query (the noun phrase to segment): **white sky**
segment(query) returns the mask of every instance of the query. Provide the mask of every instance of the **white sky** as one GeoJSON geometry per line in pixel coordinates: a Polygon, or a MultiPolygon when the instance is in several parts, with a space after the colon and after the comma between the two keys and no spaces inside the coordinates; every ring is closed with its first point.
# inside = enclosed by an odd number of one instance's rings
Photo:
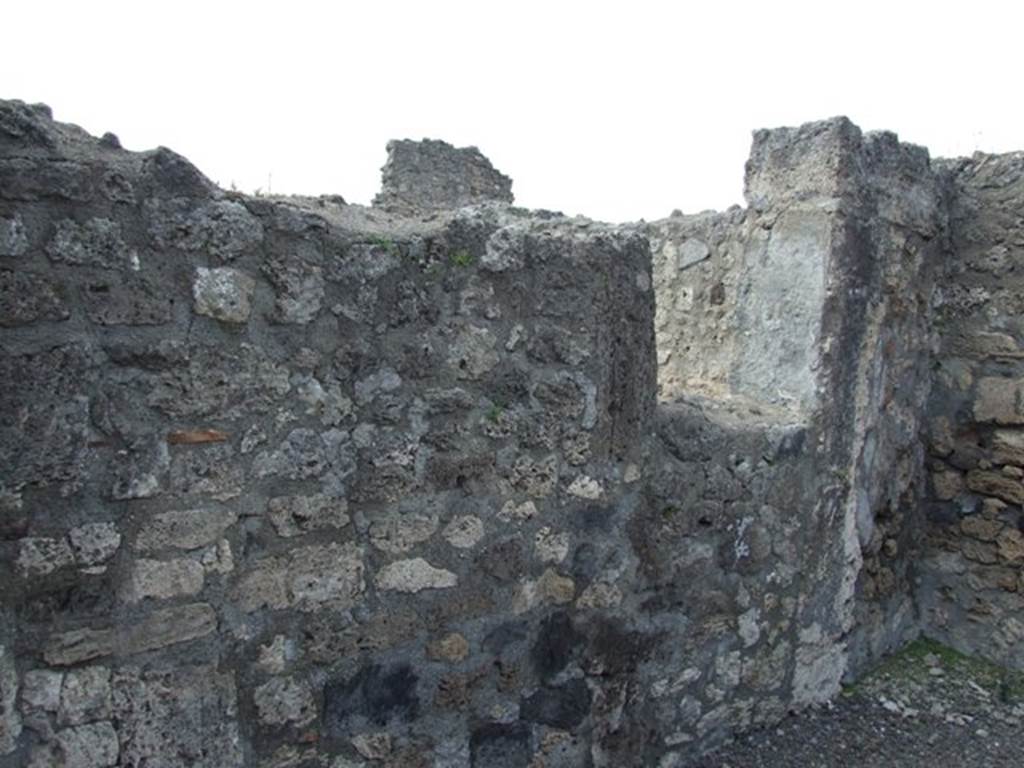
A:
{"type": "Polygon", "coordinates": [[[851,1],[669,2],[448,1],[250,2],[114,2],[11,0],[0,16],[5,29],[0,47],[0,97],[50,103],[56,117],[98,134],[113,130],[130,150],[165,145],[183,154],[220,185],[285,193],[340,193],[350,202],[368,202],[376,190],[388,138],[441,138],[458,145],[476,144],[513,182],[518,204],[613,220],[661,218],[675,208],[690,212],[741,202],[743,168],[752,130],[846,113],[864,129],[890,129],[942,156],[1024,148],[1024,5],[1017,0],[954,2],[851,1]]]}

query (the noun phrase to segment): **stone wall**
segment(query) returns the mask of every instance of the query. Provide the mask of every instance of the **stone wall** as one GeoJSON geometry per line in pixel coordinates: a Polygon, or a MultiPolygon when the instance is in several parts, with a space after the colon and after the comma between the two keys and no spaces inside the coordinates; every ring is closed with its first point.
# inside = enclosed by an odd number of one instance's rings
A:
{"type": "Polygon", "coordinates": [[[657,300],[655,322],[659,370],[658,379],[659,400],[667,402],[696,393],[719,399],[731,392],[730,373],[737,361],[737,297],[739,276],[745,271],[744,252],[749,226],[746,210],[737,207],[725,212],[707,212],[691,215],[674,212],[670,218],[654,222],[648,227],[657,300]]]}
{"type": "Polygon", "coordinates": [[[1024,495],[1024,412],[1021,393],[1024,380],[1024,157],[1021,153],[999,156],[977,154],[969,159],[944,162],[940,168],[947,184],[951,223],[951,255],[948,275],[942,286],[935,320],[941,335],[930,409],[929,458],[931,484],[927,515],[928,556],[921,568],[920,602],[929,633],[957,648],[1019,667],[1024,666],[1024,495]]]}
{"type": "Polygon", "coordinates": [[[656,317],[660,397],[667,402],[697,392],[721,401],[753,398],[763,412],[778,406],[803,421],[820,419],[806,385],[819,363],[807,354],[823,331],[813,325],[798,333],[806,317],[849,325],[855,344],[836,346],[850,381],[839,378],[825,395],[840,405],[830,434],[848,442],[849,465],[832,468],[848,484],[846,524],[853,526],[845,553],[836,552],[830,573],[843,561],[856,585],[854,612],[846,618],[847,675],[921,632],[966,651],[1020,667],[1024,645],[1021,513],[1024,419],[1018,412],[1021,351],[1017,275],[1024,252],[1024,162],[1019,154],[930,163],[924,150],[899,144],[891,134],[861,134],[840,120],[757,134],[748,168],[747,209],[674,217],[649,225],[658,298],[656,317]],[[828,253],[828,243],[784,224],[801,216],[811,229],[816,216],[845,221],[845,233],[828,239],[847,252],[848,272],[819,261],[808,268],[807,255],[828,253]],[[788,195],[802,212],[778,211],[779,195],[788,195]],[[846,307],[830,313],[828,294],[847,297],[846,307]],[[922,435],[922,413],[929,413],[928,437],[922,435]],[[819,293],[820,278],[835,285],[819,293]]]}
{"type": "Polygon", "coordinates": [[[649,225],[658,298],[657,321],[660,397],[667,402],[696,391],[722,404],[735,403],[807,426],[816,439],[804,451],[804,461],[816,467],[816,482],[804,485],[797,508],[806,516],[799,528],[816,531],[815,556],[802,559],[801,572],[814,574],[800,599],[808,606],[807,636],[820,636],[818,670],[834,676],[811,687],[834,691],[839,678],[911,638],[918,628],[910,593],[923,474],[919,430],[930,381],[930,311],[936,274],[942,262],[945,219],[939,187],[923,149],[899,143],[893,133],[863,134],[847,120],[837,119],[790,129],[757,132],[747,170],[747,209],[674,217],[649,225]]]}
{"type": "Polygon", "coordinates": [[[485,200],[512,202],[512,180],[493,168],[489,160],[474,147],[456,149],[444,141],[430,140],[419,141],[397,140],[387,144],[388,161],[383,169],[383,184],[381,192],[375,198],[374,205],[393,212],[415,215],[437,211],[448,211],[485,200]]]}
{"type": "MultiPolygon", "coordinates": [[[[169,149],[136,154],[52,119],[47,108],[0,101],[0,759],[7,766],[481,767],[678,766],[733,733],[834,695],[865,664],[929,627],[938,613],[914,587],[944,576],[947,626],[957,624],[971,580],[1011,570],[994,562],[968,574],[964,554],[1006,550],[1007,522],[978,550],[940,523],[950,507],[924,503],[924,421],[937,335],[931,308],[951,242],[965,242],[973,216],[981,233],[1018,231],[1012,202],[978,182],[987,197],[969,207],[964,171],[936,174],[925,151],[837,120],[756,133],[747,173],[748,208],[620,227],[510,207],[510,182],[477,153],[436,142],[393,142],[376,207],[347,206],[341,198],[264,198],[222,192],[169,149]]],[[[933,434],[959,435],[965,397],[940,378],[931,402],[933,434]]],[[[1010,388],[1015,372],[1004,359],[976,376],[980,393],[1010,388]]],[[[1017,422],[991,424],[974,414],[983,449],[1017,422]]],[[[980,631],[956,636],[970,649],[988,651],[980,631]]]]}
{"type": "Polygon", "coordinates": [[[612,540],[639,496],[641,454],[654,406],[653,294],[646,241],[637,232],[485,205],[437,216],[426,223],[325,200],[246,198],[216,190],[187,162],[165,149],[136,155],[50,120],[46,110],[5,102],[0,113],[0,220],[3,234],[0,462],[3,470],[1,671],[2,765],[351,765],[380,760],[392,765],[521,764],[541,748],[566,753],[590,748],[574,736],[599,694],[595,681],[620,679],[625,670],[586,668],[580,649],[593,646],[621,662],[622,569],[596,531],[612,540]]]}

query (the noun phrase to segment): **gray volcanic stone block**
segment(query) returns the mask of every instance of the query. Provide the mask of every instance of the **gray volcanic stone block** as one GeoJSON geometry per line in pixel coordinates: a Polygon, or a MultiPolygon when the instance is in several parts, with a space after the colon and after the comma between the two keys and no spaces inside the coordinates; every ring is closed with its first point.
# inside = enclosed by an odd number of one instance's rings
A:
{"type": "Polygon", "coordinates": [[[216,629],[216,617],[211,607],[204,603],[194,603],[155,611],[136,622],[100,629],[79,629],[53,635],[43,651],[43,655],[47,662],[55,666],[65,666],[96,658],[101,658],[115,653],[134,654],[157,649],[205,636],[216,629]]]}
{"type": "Polygon", "coordinates": [[[20,270],[0,269],[0,326],[7,327],[24,326],[41,320],[52,321],[65,321],[71,316],[60,285],[38,275],[20,270]]]}
{"type": "Polygon", "coordinates": [[[324,692],[324,722],[329,734],[338,735],[348,732],[348,725],[351,720],[382,727],[392,722],[407,722],[416,717],[420,704],[419,697],[416,691],[417,677],[408,663],[400,663],[389,667],[371,665],[364,667],[351,678],[328,682],[324,692]]]}
{"type": "Polygon", "coordinates": [[[58,713],[58,722],[62,725],[76,725],[93,721],[109,719],[111,712],[110,668],[101,666],[92,666],[72,670],[65,674],[62,685],[58,713]]]}
{"type": "Polygon", "coordinates": [[[353,544],[332,543],[323,546],[311,545],[290,550],[288,555],[256,560],[239,581],[237,589],[237,607],[244,611],[253,612],[264,608],[275,609],[293,608],[305,612],[333,609],[346,611],[357,603],[365,588],[363,552],[353,544]]]}
{"type": "Polygon", "coordinates": [[[85,312],[90,321],[97,325],[114,325],[129,326],[164,325],[172,320],[173,301],[155,282],[144,279],[127,280],[123,283],[101,279],[87,281],[82,290],[85,312]]]}
{"type": "Polygon", "coordinates": [[[125,243],[119,223],[103,218],[94,218],[82,224],[69,219],[58,222],[54,238],[46,245],[46,250],[51,259],[71,265],[98,267],[104,269],[139,270],[139,255],[125,243]]]}
{"type": "MultiPolygon", "coordinates": [[[[235,200],[215,200],[196,205],[197,200],[177,196],[167,199],[158,197],[147,200],[144,206],[150,235],[158,248],[174,247],[187,252],[201,252],[220,262],[229,262],[238,258],[244,253],[258,250],[264,238],[263,224],[242,203],[235,200]]],[[[187,191],[176,187],[174,191],[180,194],[187,191]]]]}
{"type": "Polygon", "coordinates": [[[84,481],[89,450],[89,391],[95,379],[96,357],[88,345],[54,345],[26,354],[19,354],[12,350],[0,349],[0,380],[18,384],[0,388],[0,461],[5,470],[4,475],[13,488],[23,484],[74,486],[84,481]]]}
{"type": "Polygon", "coordinates": [[[7,257],[20,257],[27,251],[29,245],[23,221],[20,215],[16,215],[9,217],[0,217],[0,256],[7,257]]]}
{"type": "Polygon", "coordinates": [[[16,704],[19,689],[18,680],[18,674],[13,656],[4,645],[0,645],[0,755],[10,753],[16,748],[18,739],[22,730],[22,721],[16,704]]]}
{"type": "Polygon", "coordinates": [[[56,735],[56,753],[58,764],[71,768],[108,768],[117,764],[119,755],[119,745],[116,731],[110,722],[100,722],[68,728],[60,731],[56,735]]]}
{"type": "Polygon", "coordinates": [[[201,768],[241,768],[246,764],[237,721],[238,709],[236,686],[232,675],[221,672],[212,666],[183,663],[170,670],[153,670],[125,667],[113,677],[113,702],[122,740],[121,765],[136,768],[153,765],[186,765],[201,768]]]}
{"type": "Polygon", "coordinates": [[[254,690],[254,701],[261,721],[271,725],[290,723],[300,726],[306,726],[317,717],[317,707],[313,697],[313,693],[308,683],[290,678],[275,677],[254,690]]]}
{"type": "Polygon", "coordinates": [[[173,548],[188,550],[196,549],[216,541],[237,519],[237,514],[232,510],[228,510],[217,507],[204,507],[190,510],[174,510],[155,514],[149,520],[147,526],[140,530],[135,542],[136,548],[143,551],[159,550],[173,548]]]}
{"type": "Polygon", "coordinates": [[[196,313],[227,322],[242,323],[247,321],[252,310],[251,306],[252,296],[256,283],[252,278],[237,270],[229,268],[220,268],[208,269],[200,267],[197,271],[193,288],[194,305],[196,313]]]}

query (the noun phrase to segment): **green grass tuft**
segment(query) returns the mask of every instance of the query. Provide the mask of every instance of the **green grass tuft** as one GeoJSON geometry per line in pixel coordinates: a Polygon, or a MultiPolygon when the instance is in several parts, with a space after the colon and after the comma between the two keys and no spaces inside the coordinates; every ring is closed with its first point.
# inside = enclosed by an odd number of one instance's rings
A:
{"type": "Polygon", "coordinates": [[[669,520],[676,516],[680,511],[679,507],[672,505],[666,505],[662,510],[662,516],[665,520],[669,520]]]}
{"type": "Polygon", "coordinates": [[[396,243],[389,238],[381,236],[371,236],[368,241],[370,244],[382,249],[390,254],[394,255],[398,254],[399,249],[396,243]]]}
{"type": "Polygon", "coordinates": [[[882,679],[923,683],[931,676],[926,658],[930,656],[937,657],[943,670],[949,675],[968,677],[1005,703],[1024,701],[1024,673],[1003,667],[980,658],[966,655],[933,640],[922,638],[911,643],[903,649],[885,659],[855,683],[843,687],[843,696],[856,696],[868,690],[873,682],[882,679]]]}

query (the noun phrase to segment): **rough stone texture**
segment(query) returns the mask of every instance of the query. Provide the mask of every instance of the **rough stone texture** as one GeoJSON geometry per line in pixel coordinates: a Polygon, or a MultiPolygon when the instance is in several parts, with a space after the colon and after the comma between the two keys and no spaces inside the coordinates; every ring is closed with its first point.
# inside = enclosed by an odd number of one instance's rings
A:
{"type": "Polygon", "coordinates": [[[511,192],[512,180],[495,169],[476,147],[456,148],[442,141],[432,140],[414,141],[390,141],[387,146],[388,160],[382,171],[382,188],[373,205],[398,212],[411,213],[454,209],[464,206],[490,201],[511,203],[514,199],[511,192]]]}
{"type": "Polygon", "coordinates": [[[0,327],[16,327],[30,324],[41,320],[56,321],[64,321],[71,317],[60,285],[32,273],[3,269],[0,273],[0,327]]]}
{"type": "Polygon", "coordinates": [[[63,678],[58,711],[58,723],[62,725],[76,725],[92,721],[109,719],[111,710],[110,670],[102,665],[77,669],[69,672],[63,678]]]}
{"type": "Polygon", "coordinates": [[[300,727],[307,725],[317,717],[317,709],[311,689],[307,683],[289,678],[273,678],[254,690],[254,701],[260,720],[264,723],[271,725],[293,724],[300,727]]]}
{"type": "Polygon", "coordinates": [[[204,570],[200,562],[188,559],[177,559],[164,561],[145,559],[137,559],[133,567],[130,584],[125,598],[131,602],[137,602],[148,598],[161,599],[195,595],[202,590],[204,582],[204,570]]]}
{"type": "Polygon", "coordinates": [[[234,676],[208,665],[194,666],[187,657],[176,662],[174,669],[167,671],[142,670],[129,666],[122,668],[113,678],[113,704],[122,745],[120,765],[132,768],[195,766],[199,768],[242,768],[245,764],[240,730],[237,723],[238,707],[234,676]]]}
{"type": "Polygon", "coordinates": [[[24,223],[19,213],[12,216],[0,218],[0,256],[7,257],[20,257],[28,250],[28,241],[25,231],[24,223]]]}
{"type": "Polygon", "coordinates": [[[114,522],[97,522],[84,524],[70,530],[68,536],[69,543],[76,562],[80,565],[89,566],[100,566],[114,556],[121,544],[121,536],[114,522]]]}
{"type": "Polygon", "coordinates": [[[243,323],[247,321],[252,310],[251,306],[252,296],[256,283],[252,278],[237,270],[229,268],[219,268],[209,269],[198,267],[193,287],[193,295],[196,313],[231,323],[243,323]]]}
{"type": "Polygon", "coordinates": [[[311,497],[301,496],[271,498],[268,505],[268,515],[272,524],[280,537],[291,537],[318,530],[345,527],[351,520],[346,513],[347,505],[346,499],[319,494],[311,497]]]}
{"type": "Polygon", "coordinates": [[[29,537],[21,540],[18,557],[16,564],[20,572],[25,576],[44,575],[74,563],[74,556],[68,543],[65,538],[29,537]]]}
{"type": "Polygon", "coordinates": [[[52,635],[43,649],[42,657],[50,664],[56,666],[70,665],[92,659],[115,655],[128,655],[153,650],[203,637],[214,631],[216,627],[216,617],[210,605],[199,603],[158,610],[142,617],[135,622],[125,622],[114,627],[97,629],[88,628],[78,629],[52,635]]]}
{"type": "Polygon", "coordinates": [[[21,700],[26,713],[30,714],[38,710],[45,712],[55,713],[59,706],[64,676],[62,672],[42,669],[26,671],[23,676],[23,683],[20,694],[21,700]]]}
{"type": "Polygon", "coordinates": [[[142,551],[169,549],[193,550],[216,541],[237,520],[237,514],[234,510],[215,507],[175,511],[168,511],[153,515],[139,531],[135,540],[135,547],[142,551]]]}
{"type": "Polygon", "coordinates": [[[738,282],[745,246],[746,212],[738,207],[722,213],[710,212],[687,216],[677,214],[650,226],[650,237],[657,304],[655,323],[659,369],[658,386],[661,399],[672,400],[686,393],[700,393],[715,396],[726,395],[737,340],[735,332],[738,282]],[[696,260],[693,255],[705,252],[707,256],[696,260]]]}
{"type": "Polygon", "coordinates": [[[795,682],[805,691],[834,691],[840,677],[868,659],[898,646],[917,631],[910,566],[923,486],[922,452],[918,432],[930,384],[932,293],[944,255],[945,215],[941,188],[923,149],[902,144],[891,133],[864,134],[843,118],[756,134],[747,172],[748,209],[670,218],[650,225],[658,299],[659,395],[666,402],[698,392],[722,403],[738,402],[764,416],[808,424],[817,448],[806,447],[807,460],[818,465],[820,486],[804,485],[802,507],[817,506],[805,521],[805,531],[815,531],[821,559],[805,564],[820,584],[820,603],[804,597],[807,627],[795,682]]]}
{"type": "Polygon", "coordinates": [[[1024,314],[1024,154],[1015,153],[1001,156],[977,154],[968,159],[942,162],[938,169],[947,187],[951,245],[946,276],[939,289],[936,323],[941,332],[934,386],[930,403],[929,462],[933,477],[927,509],[927,556],[920,565],[920,606],[928,634],[966,653],[978,653],[1001,663],[1024,668],[1024,565],[1019,544],[1024,526],[1021,505],[1024,501],[1024,314]]]}
{"type": "Polygon", "coordinates": [[[731,735],[833,695],[868,662],[924,630],[1019,665],[1024,636],[1018,596],[1024,594],[1019,350],[1020,157],[981,158],[933,167],[925,151],[839,119],[756,134],[747,174],[748,208],[620,227],[509,207],[510,183],[476,153],[433,142],[393,144],[378,207],[367,209],[332,198],[249,198],[220,190],[169,149],[135,154],[51,119],[46,108],[0,101],[0,255],[11,286],[0,298],[0,766],[61,764],[141,766],[395,766],[678,765],[731,735]]]}
{"type": "Polygon", "coordinates": [[[83,224],[68,219],[58,222],[55,234],[46,247],[46,252],[52,260],[75,266],[86,266],[112,270],[138,270],[140,266],[138,254],[127,245],[123,239],[120,224],[107,218],[96,217],[83,224]]]}
{"type": "Polygon", "coordinates": [[[22,720],[16,704],[18,697],[18,672],[15,666],[15,661],[12,655],[5,646],[0,645],[0,755],[10,753],[16,748],[17,742],[22,730],[22,720]]]}
{"type": "Polygon", "coordinates": [[[444,569],[434,567],[421,557],[412,559],[397,561],[386,566],[379,571],[377,577],[377,583],[379,588],[386,591],[390,590],[401,592],[416,593],[426,589],[441,589],[455,587],[457,583],[457,576],[453,573],[444,569]]]}
{"type": "Polygon", "coordinates": [[[65,729],[56,734],[56,748],[57,764],[70,768],[107,768],[118,764],[119,748],[117,733],[110,722],[102,722],[65,729]]]}
{"type": "Polygon", "coordinates": [[[353,544],[335,544],[320,546],[309,546],[292,549],[287,555],[253,559],[238,581],[235,593],[238,607],[247,612],[269,609],[293,608],[306,612],[328,609],[344,610],[351,607],[364,591],[364,568],[362,551],[353,544]]]}

